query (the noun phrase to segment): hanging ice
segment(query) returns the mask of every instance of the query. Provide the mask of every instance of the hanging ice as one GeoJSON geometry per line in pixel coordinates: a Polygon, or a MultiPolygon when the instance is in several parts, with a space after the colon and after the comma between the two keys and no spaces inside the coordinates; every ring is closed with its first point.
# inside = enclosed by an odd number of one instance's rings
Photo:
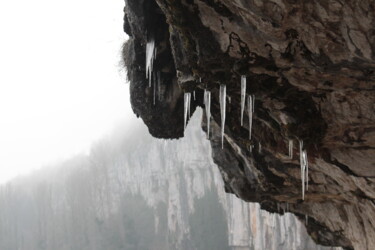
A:
{"type": "Polygon", "coordinates": [[[146,45],[146,79],[150,80],[149,81],[149,87],[151,87],[151,81],[153,69],[153,63],[155,56],[155,43],[154,39],[151,39],[146,45]]]}
{"type": "Polygon", "coordinates": [[[194,90],[193,92],[193,96],[194,102],[196,99],[196,94],[194,90]]]}
{"type": "Polygon", "coordinates": [[[251,141],[252,133],[252,125],[253,121],[254,105],[254,99],[255,99],[254,95],[248,95],[247,100],[248,98],[248,108],[249,124],[249,138],[251,141]]]}
{"type": "Polygon", "coordinates": [[[210,130],[210,119],[211,113],[210,115],[211,98],[211,92],[207,90],[205,90],[204,95],[204,101],[206,114],[207,122],[207,136],[209,140],[210,130]]]}
{"type": "Polygon", "coordinates": [[[246,76],[242,75],[241,78],[241,126],[243,126],[243,116],[245,105],[246,86],[246,76]]]}
{"type": "Polygon", "coordinates": [[[289,158],[292,159],[293,159],[293,140],[291,139],[289,139],[289,158]]]}
{"type": "Polygon", "coordinates": [[[306,190],[308,190],[309,179],[308,178],[308,170],[309,166],[308,161],[307,152],[305,149],[303,152],[304,162],[304,164],[306,176],[305,175],[306,185],[306,190]]]}
{"type": "Polygon", "coordinates": [[[305,180],[308,182],[308,161],[307,154],[306,150],[303,150],[303,142],[301,139],[299,142],[300,164],[301,172],[302,190],[302,200],[304,200],[305,192],[305,185],[306,185],[306,189],[306,191],[308,187],[308,183],[307,182],[307,186],[305,182],[305,180]]]}
{"type": "Polygon", "coordinates": [[[222,84],[220,86],[220,95],[219,97],[220,101],[221,119],[221,135],[222,147],[223,149],[224,132],[226,111],[226,85],[222,84]]]}
{"type": "Polygon", "coordinates": [[[259,141],[258,148],[258,152],[261,153],[262,151],[262,146],[260,142],[259,141]]]}
{"type": "Polygon", "coordinates": [[[185,93],[184,96],[184,128],[186,128],[188,116],[188,111],[190,114],[190,95],[192,94],[188,93],[185,93]]]}
{"type": "Polygon", "coordinates": [[[189,98],[188,109],[188,113],[190,119],[191,116],[191,93],[189,93],[189,98]]]}

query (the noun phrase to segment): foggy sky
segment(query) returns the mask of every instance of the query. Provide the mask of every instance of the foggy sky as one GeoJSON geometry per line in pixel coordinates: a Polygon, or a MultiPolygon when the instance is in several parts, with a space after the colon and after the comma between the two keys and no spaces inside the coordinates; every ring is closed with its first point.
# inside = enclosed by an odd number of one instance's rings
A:
{"type": "Polygon", "coordinates": [[[128,91],[120,65],[120,54],[121,46],[126,37],[122,30],[122,17],[123,1],[89,0],[72,0],[62,1],[40,0],[31,1],[21,0],[17,1],[0,1],[0,28],[1,32],[0,49],[0,116],[0,184],[17,175],[69,157],[74,154],[87,151],[92,142],[111,130],[118,121],[125,119],[130,126],[135,119],[129,106],[128,91]]]}

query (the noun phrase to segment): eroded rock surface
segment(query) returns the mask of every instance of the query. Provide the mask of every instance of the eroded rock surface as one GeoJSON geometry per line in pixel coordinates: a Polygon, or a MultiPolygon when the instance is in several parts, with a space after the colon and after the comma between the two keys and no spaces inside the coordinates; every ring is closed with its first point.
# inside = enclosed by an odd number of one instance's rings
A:
{"type": "Polygon", "coordinates": [[[250,1],[238,0],[126,0],[124,29],[131,36],[124,48],[124,55],[130,82],[132,108],[143,119],[154,137],[177,138],[183,136],[183,93],[195,91],[196,99],[192,101],[192,113],[196,106],[203,106],[203,89],[212,90],[211,111],[213,118],[211,142],[215,162],[219,165],[227,190],[247,201],[259,202],[264,210],[277,212],[277,205],[289,203],[289,209],[302,219],[309,218],[307,230],[319,244],[343,246],[348,249],[375,249],[375,38],[375,2],[363,0],[342,1],[254,0],[250,1]],[[240,125],[240,75],[247,75],[247,93],[256,96],[252,140],[248,135],[248,124],[240,125]],[[158,101],[153,105],[153,89],[157,84],[154,77],[153,87],[148,88],[148,81],[145,77],[145,57],[146,43],[151,39],[155,39],[157,49],[154,72],[161,75],[161,85],[157,89],[158,101]],[[309,189],[302,201],[298,145],[298,140],[303,140],[309,162],[309,189]],[[227,84],[227,113],[224,151],[221,147],[219,127],[220,122],[219,91],[220,84],[227,84]],[[294,140],[294,158],[288,159],[288,139],[294,140]]]}

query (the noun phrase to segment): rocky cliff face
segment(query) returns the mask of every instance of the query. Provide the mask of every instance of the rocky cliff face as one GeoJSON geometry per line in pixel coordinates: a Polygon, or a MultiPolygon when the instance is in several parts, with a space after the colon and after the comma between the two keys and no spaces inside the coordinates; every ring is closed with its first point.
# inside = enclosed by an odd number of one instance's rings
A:
{"type": "Polygon", "coordinates": [[[151,134],[156,137],[175,138],[182,137],[184,129],[183,93],[195,91],[196,98],[192,100],[192,111],[197,106],[203,106],[203,89],[211,90],[212,96],[211,110],[212,116],[211,144],[213,149],[212,155],[219,167],[225,183],[226,190],[247,201],[259,202],[264,210],[277,212],[278,205],[288,203],[291,212],[304,219],[308,215],[307,230],[316,241],[325,245],[338,245],[350,249],[375,249],[375,182],[375,94],[375,3],[371,1],[324,1],[320,0],[308,1],[286,0],[271,1],[187,0],[126,0],[124,27],[130,38],[124,47],[124,57],[128,70],[131,92],[131,100],[134,112],[144,120],[151,134]],[[246,76],[248,82],[246,92],[256,97],[252,136],[249,140],[249,124],[240,125],[241,76],[246,76]],[[309,187],[302,201],[299,146],[299,141],[303,141],[303,149],[308,153],[309,171],[309,187]],[[219,85],[225,83],[227,90],[227,99],[224,149],[221,149],[219,126],[220,122],[219,85]],[[156,48],[150,87],[146,74],[145,62],[147,45],[153,42],[156,48]],[[291,160],[288,156],[288,140],[294,140],[294,155],[291,160]]]}

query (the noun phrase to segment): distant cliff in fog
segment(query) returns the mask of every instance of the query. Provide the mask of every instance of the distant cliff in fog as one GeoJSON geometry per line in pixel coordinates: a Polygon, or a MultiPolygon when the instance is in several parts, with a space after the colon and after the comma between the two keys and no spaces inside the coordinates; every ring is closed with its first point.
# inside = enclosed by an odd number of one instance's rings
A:
{"type": "Polygon", "coordinates": [[[245,203],[224,192],[221,176],[211,157],[211,148],[199,126],[200,114],[197,114],[189,124],[184,138],[180,140],[156,140],[143,131],[124,132],[120,129],[111,136],[95,144],[88,156],[77,156],[57,166],[38,171],[29,176],[20,178],[2,187],[0,191],[0,249],[9,250],[49,250],[53,249],[60,250],[86,250],[148,249],[153,250],[182,249],[186,250],[269,249],[322,249],[311,240],[306,233],[303,225],[292,215],[280,216],[261,211],[258,204],[245,203]]]}

